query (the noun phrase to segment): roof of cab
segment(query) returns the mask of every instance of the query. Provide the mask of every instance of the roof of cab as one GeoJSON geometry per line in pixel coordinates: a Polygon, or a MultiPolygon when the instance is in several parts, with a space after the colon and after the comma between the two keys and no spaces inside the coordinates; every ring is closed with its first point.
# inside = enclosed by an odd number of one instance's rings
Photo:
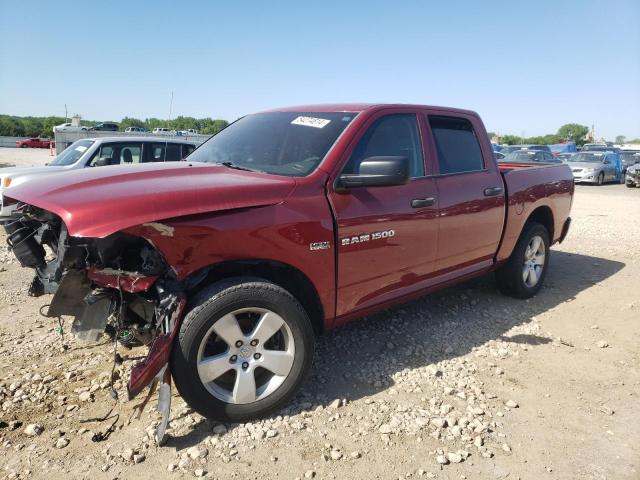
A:
{"type": "Polygon", "coordinates": [[[337,112],[350,112],[357,113],[365,111],[385,109],[388,108],[403,108],[430,109],[455,113],[461,113],[477,115],[474,111],[463,109],[447,107],[415,104],[391,103],[338,103],[334,104],[318,104],[302,105],[278,108],[270,109],[263,112],[316,112],[320,113],[337,112]]]}

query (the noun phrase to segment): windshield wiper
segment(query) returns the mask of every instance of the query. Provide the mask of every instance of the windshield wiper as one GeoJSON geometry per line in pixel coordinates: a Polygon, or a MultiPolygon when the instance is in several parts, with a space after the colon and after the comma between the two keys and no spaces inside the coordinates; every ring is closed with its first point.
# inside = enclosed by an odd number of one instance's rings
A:
{"type": "Polygon", "coordinates": [[[254,172],[258,172],[258,170],[252,169],[250,168],[237,165],[231,162],[217,162],[216,164],[225,166],[229,168],[246,171],[254,172]]]}

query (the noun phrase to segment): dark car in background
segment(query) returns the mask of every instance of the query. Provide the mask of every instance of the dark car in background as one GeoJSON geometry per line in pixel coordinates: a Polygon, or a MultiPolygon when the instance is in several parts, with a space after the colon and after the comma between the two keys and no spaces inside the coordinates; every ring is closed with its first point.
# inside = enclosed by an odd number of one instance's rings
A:
{"type": "Polygon", "coordinates": [[[619,154],[622,164],[623,172],[626,172],[629,167],[636,164],[640,163],[640,151],[621,151],[619,154]]]}
{"type": "Polygon", "coordinates": [[[94,131],[117,131],[119,130],[119,126],[117,123],[111,122],[102,122],[89,129],[89,130],[94,131]]]}
{"type": "Polygon", "coordinates": [[[560,159],[556,158],[552,153],[543,150],[523,149],[521,150],[514,151],[508,154],[502,159],[497,161],[508,163],[562,163],[560,159]]]}
{"type": "Polygon", "coordinates": [[[503,154],[507,155],[515,151],[522,150],[533,150],[546,151],[551,153],[551,149],[548,145],[526,144],[522,144],[518,145],[511,145],[505,146],[500,150],[503,154]]]}

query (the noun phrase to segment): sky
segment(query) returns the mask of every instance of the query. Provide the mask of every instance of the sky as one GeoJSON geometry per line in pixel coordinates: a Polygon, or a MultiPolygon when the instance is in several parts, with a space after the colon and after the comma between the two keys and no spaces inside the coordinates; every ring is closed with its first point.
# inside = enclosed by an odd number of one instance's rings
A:
{"type": "Polygon", "coordinates": [[[299,1],[119,1],[57,1],[0,0],[0,113],[16,115],[59,115],[80,113],[86,120],[120,120],[123,116],[168,118],[173,91],[172,115],[234,119],[247,113],[288,105],[343,102],[395,102],[450,106],[476,110],[490,131],[528,136],[554,133],[563,123],[595,124],[596,136],[640,138],[640,0],[486,1],[299,1]]]}

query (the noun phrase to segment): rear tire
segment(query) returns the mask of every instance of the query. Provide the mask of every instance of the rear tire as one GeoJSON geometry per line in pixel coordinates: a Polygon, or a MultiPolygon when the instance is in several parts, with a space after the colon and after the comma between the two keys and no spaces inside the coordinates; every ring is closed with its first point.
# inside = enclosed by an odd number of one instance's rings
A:
{"type": "Polygon", "coordinates": [[[537,294],[541,288],[547,271],[550,250],[549,249],[550,244],[549,233],[543,225],[535,222],[527,222],[519,239],[508,261],[496,271],[496,277],[498,288],[503,294],[523,299],[530,298],[537,294]]]}
{"type": "Polygon", "coordinates": [[[311,367],[314,347],[314,335],[310,319],[301,305],[290,293],[279,286],[262,279],[246,277],[239,277],[213,284],[198,293],[191,302],[191,308],[184,319],[172,350],[171,369],[177,389],[189,405],[205,417],[220,421],[241,423],[267,415],[288,403],[298,390],[311,367]]]}

